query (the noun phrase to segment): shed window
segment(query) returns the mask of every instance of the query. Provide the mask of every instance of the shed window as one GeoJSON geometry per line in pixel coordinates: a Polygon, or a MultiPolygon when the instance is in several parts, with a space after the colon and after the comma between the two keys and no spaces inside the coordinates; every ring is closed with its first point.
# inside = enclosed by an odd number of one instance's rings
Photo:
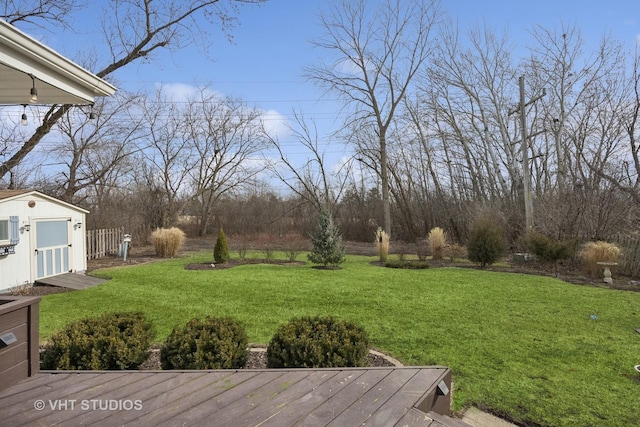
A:
{"type": "Polygon", "coordinates": [[[9,218],[0,218],[0,245],[9,245],[10,243],[9,230],[9,218]]]}
{"type": "Polygon", "coordinates": [[[8,218],[4,217],[0,217],[0,246],[16,246],[19,242],[19,231],[18,227],[19,223],[19,218],[16,216],[12,216],[8,218]]]}

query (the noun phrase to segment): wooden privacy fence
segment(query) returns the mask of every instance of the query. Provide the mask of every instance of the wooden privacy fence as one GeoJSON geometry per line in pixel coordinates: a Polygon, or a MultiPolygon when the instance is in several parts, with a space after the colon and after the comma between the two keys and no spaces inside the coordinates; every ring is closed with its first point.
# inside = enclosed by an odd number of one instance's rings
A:
{"type": "Polygon", "coordinates": [[[124,227],[119,228],[88,230],[87,233],[87,259],[97,259],[108,255],[117,254],[124,237],[124,227]]]}
{"type": "Polygon", "coordinates": [[[636,235],[617,235],[612,240],[612,242],[617,244],[622,251],[620,262],[616,269],[621,274],[633,277],[638,277],[640,274],[640,236],[636,235]]]}

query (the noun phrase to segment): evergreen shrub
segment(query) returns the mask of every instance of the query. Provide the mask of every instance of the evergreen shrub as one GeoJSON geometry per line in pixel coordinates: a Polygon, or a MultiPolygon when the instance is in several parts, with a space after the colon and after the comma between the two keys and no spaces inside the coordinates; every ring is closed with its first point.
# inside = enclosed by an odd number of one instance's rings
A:
{"type": "Polygon", "coordinates": [[[310,368],[366,366],[369,343],[368,336],[363,328],[351,322],[338,320],[332,317],[311,316],[297,317],[280,326],[270,341],[267,350],[267,362],[269,368],[310,368]]]}
{"type": "Polygon", "coordinates": [[[484,216],[475,222],[470,231],[470,235],[467,247],[468,257],[471,261],[479,263],[483,267],[495,263],[505,252],[506,245],[502,230],[489,216],[484,216]]]}
{"type": "Polygon", "coordinates": [[[328,265],[337,266],[345,261],[345,249],[342,243],[342,239],[339,230],[334,224],[330,214],[326,212],[321,212],[319,216],[315,232],[311,237],[312,247],[312,251],[307,255],[310,262],[317,264],[321,264],[326,268],[328,265]]]}
{"type": "Polygon", "coordinates": [[[561,260],[567,259],[573,255],[575,242],[573,241],[560,241],[552,239],[542,234],[535,232],[530,232],[526,237],[526,243],[527,249],[539,259],[546,262],[552,262],[556,263],[561,260]]]}
{"type": "Polygon", "coordinates": [[[224,263],[229,260],[230,257],[229,252],[227,240],[224,232],[222,227],[221,227],[218,234],[214,248],[214,262],[220,264],[224,263]]]}
{"type": "Polygon", "coordinates": [[[218,318],[209,316],[202,320],[194,318],[181,327],[175,327],[164,342],[160,354],[162,369],[237,369],[245,366],[248,356],[248,340],[244,327],[234,318],[218,318]]]}
{"type": "Polygon", "coordinates": [[[133,313],[116,313],[106,314],[98,317],[81,319],[68,325],[61,331],[52,335],[41,356],[41,368],[49,370],[126,370],[137,369],[148,357],[148,351],[154,334],[152,324],[146,320],[142,312],[133,313]]]}

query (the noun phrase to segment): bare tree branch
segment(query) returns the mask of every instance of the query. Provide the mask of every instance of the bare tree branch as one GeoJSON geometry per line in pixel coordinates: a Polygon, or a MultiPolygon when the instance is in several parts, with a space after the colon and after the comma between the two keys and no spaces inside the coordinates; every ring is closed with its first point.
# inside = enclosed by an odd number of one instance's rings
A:
{"type": "MultiPolygon", "coordinates": [[[[236,3],[259,3],[266,0],[200,0],[188,2],[177,2],[169,0],[114,0],[115,9],[105,15],[112,17],[104,27],[105,42],[111,50],[112,61],[95,74],[99,77],[106,78],[117,70],[142,58],[147,58],[154,52],[163,48],[178,48],[187,44],[196,42],[196,34],[190,32],[191,25],[196,17],[203,17],[211,22],[218,22],[225,26],[231,25],[236,3]]],[[[45,116],[42,124],[30,138],[7,160],[0,164],[0,180],[25,158],[50,130],[55,123],[70,109],[70,104],[61,106],[53,106],[45,116]]]]}

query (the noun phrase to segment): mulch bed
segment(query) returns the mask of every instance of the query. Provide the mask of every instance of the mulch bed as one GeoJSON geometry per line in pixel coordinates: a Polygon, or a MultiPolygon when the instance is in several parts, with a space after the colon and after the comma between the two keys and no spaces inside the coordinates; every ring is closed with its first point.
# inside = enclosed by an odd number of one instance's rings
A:
{"type": "Polygon", "coordinates": [[[184,266],[186,270],[215,270],[226,269],[241,265],[260,264],[267,264],[295,266],[304,265],[306,262],[298,261],[276,260],[246,259],[230,259],[223,263],[213,263],[209,262],[188,264],[184,266]]]}
{"type": "MultiPolygon", "coordinates": [[[[252,346],[250,349],[247,361],[243,369],[267,369],[266,347],[262,346],[252,346]]],[[[161,370],[160,355],[160,345],[154,345],[149,352],[149,358],[138,368],[141,370],[161,370]]],[[[378,352],[370,352],[367,357],[370,367],[391,367],[396,365],[383,354],[378,352]]]]}

